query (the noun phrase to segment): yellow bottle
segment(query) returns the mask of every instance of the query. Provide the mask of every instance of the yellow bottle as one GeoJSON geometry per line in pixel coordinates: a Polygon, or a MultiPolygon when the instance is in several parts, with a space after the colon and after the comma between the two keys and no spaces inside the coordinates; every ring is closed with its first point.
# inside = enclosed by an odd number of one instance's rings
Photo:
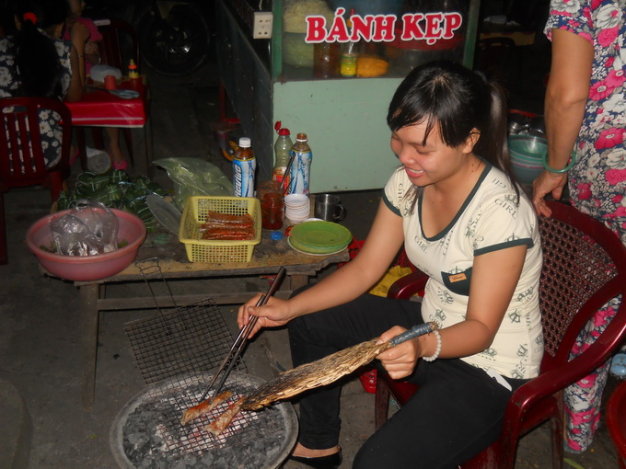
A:
{"type": "Polygon", "coordinates": [[[128,76],[131,80],[140,78],[139,77],[138,68],[136,64],[132,58],[129,63],[128,70],[128,76]]]}

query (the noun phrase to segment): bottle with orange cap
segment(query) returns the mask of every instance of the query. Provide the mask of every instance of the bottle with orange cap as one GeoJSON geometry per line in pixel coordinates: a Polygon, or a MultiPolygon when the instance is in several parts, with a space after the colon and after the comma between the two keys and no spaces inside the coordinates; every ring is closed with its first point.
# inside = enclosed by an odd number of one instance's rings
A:
{"type": "Polygon", "coordinates": [[[142,84],[140,75],[138,71],[138,67],[134,60],[130,59],[128,67],[128,77],[132,88],[135,89],[139,88],[142,84]]]}

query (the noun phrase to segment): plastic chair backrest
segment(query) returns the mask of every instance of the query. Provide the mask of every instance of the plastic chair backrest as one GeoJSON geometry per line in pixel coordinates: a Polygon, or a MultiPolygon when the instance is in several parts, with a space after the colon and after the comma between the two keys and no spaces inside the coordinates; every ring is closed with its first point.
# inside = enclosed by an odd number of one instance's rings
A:
{"type": "MultiPolygon", "coordinates": [[[[542,364],[542,373],[566,365],[570,360],[570,352],[579,333],[584,326],[605,303],[623,291],[626,284],[626,248],[621,243],[618,237],[599,222],[564,204],[552,202],[550,206],[553,211],[553,217],[540,219],[540,227],[544,256],[540,293],[540,300],[544,333],[544,358],[542,364]]],[[[614,345],[612,341],[605,344],[608,348],[614,345]]]]}
{"type": "Polygon", "coordinates": [[[506,409],[501,437],[496,443],[463,465],[463,469],[474,468],[513,468],[518,438],[547,419],[552,419],[553,468],[562,466],[563,442],[562,397],[560,391],[592,372],[605,362],[626,338],[626,248],[615,234],[598,221],[565,204],[549,201],[552,217],[539,219],[544,257],[540,289],[540,297],[545,348],[539,376],[519,388],[513,394],[506,409]],[[570,357],[576,339],[587,323],[607,302],[621,295],[622,300],[614,317],[592,344],[576,357],[570,357]]]}
{"type": "Polygon", "coordinates": [[[23,98],[0,98],[0,189],[5,190],[13,187],[43,184],[49,177],[51,171],[59,171],[66,172],[69,167],[69,155],[71,139],[71,114],[67,107],[59,100],[48,98],[27,97],[23,98]],[[41,141],[39,121],[39,112],[46,110],[52,110],[61,116],[62,137],[61,146],[61,161],[52,168],[46,168],[41,141]]]}
{"type": "Polygon", "coordinates": [[[120,69],[123,75],[128,74],[128,66],[130,59],[134,60],[138,67],[140,66],[140,53],[138,37],[133,26],[125,21],[117,18],[112,18],[94,21],[103,37],[101,48],[102,62],[106,64],[120,69]]]}

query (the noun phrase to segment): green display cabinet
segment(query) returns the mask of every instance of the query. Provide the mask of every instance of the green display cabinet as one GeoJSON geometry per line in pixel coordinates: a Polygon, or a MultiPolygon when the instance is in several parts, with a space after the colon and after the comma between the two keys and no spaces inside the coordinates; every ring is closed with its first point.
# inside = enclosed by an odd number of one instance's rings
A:
{"type": "MultiPolygon", "coordinates": [[[[312,192],[364,190],[382,188],[398,162],[389,148],[390,132],[386,124],[386,115],[389,102],[397,86],[413,66],[437,59],[451,59],[472,67],[479,5],[479,0],[418,0],[414,1],[328,0],[273,0],[272,5],[273,26],[271,39],[253,39],[256,12],[252,0],[218,0],[216,11],[218,61],[221,82],[225,89],[233,109],[240,121],[242,133],[251,137],[257,157],[259,181],[270,178],[273,165],[274,122],[280,120],[293,134],[303,132],[308,135],[313,154],[310,188],[312,192]],[[346,50],[350,41],[333,45],[335,57],[331,73],[324,67],[321,72],[314,50],[317,46],[305,41],[306,36],[312,37],[312,28],[302,29],[303,15],[327,18],[325,31],[329,32],[341,12],[346,19],[352,14],[372,25],[370,31],[375,32],[375,19],[384,20],[396,16],[394,35],[380,42],[360,40],[357,44],[360,57],[373,57],[384,61],[387,70],[381,76],[345,78],[340,72],[341,49],[346,50]],[[450,17],[461,18],[462,25],[455,24],[454,37],[425,40],[404,40],[402,36],[412,25],[414,34],[419,33],[428,13],[434,18],[450,17]]],[[[379,73],[376,68],[373,72],[362,67],[366,75],[379,73]]]]}

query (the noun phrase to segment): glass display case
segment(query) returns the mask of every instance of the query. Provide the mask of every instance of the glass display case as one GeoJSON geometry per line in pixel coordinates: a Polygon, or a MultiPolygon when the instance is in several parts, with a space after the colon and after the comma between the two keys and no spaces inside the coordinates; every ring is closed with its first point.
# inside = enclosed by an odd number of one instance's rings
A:
{"type": "Polygon", "coordinates": [[[294,133],[307,132],[312,150],[311,192],[373,189],[382,187],[397,163],[389,148],[389,131],[385,122],[388,103],[401,80],[416,65],[439,59],[448,59],[472,66],[480,0],[277,0],[256,2],[252,0],[218,0],[217,16],[218,32],[218,58],[221,79],[245,133],[253,138],[261,181],[270,177],[272,165],[273,122],[279,120],[294,133]],[[271,38],[260,37],[258,18],[266,18],[270,10],[272,21],[271,38]]]}

